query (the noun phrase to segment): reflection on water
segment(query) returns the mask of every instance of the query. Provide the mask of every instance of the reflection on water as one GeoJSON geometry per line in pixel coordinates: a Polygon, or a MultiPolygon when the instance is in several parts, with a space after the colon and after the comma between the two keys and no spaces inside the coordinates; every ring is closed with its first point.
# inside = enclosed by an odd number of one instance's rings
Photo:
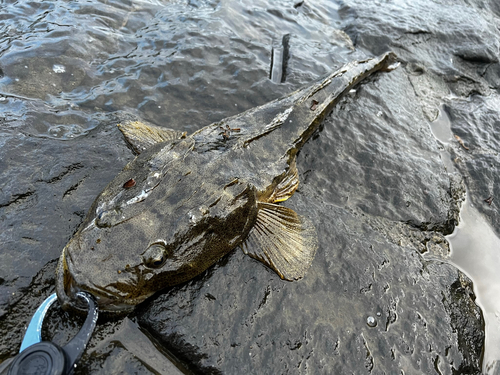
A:
{"type": "MultiPolygon", "coordinates": [[[[484,217],[470,204],[470,199],[466,199],[462,206],[460,214],[460,223],[451,235],[447,236],[451,249],[450,261],[472,279],[477,300],[477,304],[481,307],[485,321],[485,348],[483,362],[483,370],[487,374],[496,360],[500,360],[500,301],[498,297],[500,293],[500,240],[484,217]]],[[[441,143],[448,145],[453,139],[449,118],[442,106],[439,116],[431,125],[432,132],[441,143]]],[[[456,171],[448,151],[442,149],[441,156],[445,165],[450,173],[456,171]]]]}
{"type": "MultiPolygon", "coordinates": [[[[431,123],[431,130],[436,139],[437,139],[443,144],[449,144],[453,137],[450,124],[450,119],[443,106],[439,110],[439,114],[436,120],[431,123]]],[[[440,152],[441,159],[446,168],[449,173],[455,172],[455,167],[452,162],[450,153],[445,149],[441,147],[440,152]]]]}
{"type": "Polygon", "coordinates": [[[500,240],[484,217],[475,209],[467,199],[464,203],[460,215],[462,220],[453,233],[447,237],[452,249],[450,258],[453,263],[462,270],[472,279],[478,304],[482,309],[485,321],[485,349],[483,363],[484,370],[496,360],[500,360],[500,301],[498,297],[500,293],[500,240]]]}
{"type": "Polygon", "coordinates": [[[451,129],[449,116],[442,105],[439,110],[439,114],[436,120],[431,123],[431,130],[433,134],[440,142],[444,144],[448,144],[452,140],[453,136],[451,129]]]}

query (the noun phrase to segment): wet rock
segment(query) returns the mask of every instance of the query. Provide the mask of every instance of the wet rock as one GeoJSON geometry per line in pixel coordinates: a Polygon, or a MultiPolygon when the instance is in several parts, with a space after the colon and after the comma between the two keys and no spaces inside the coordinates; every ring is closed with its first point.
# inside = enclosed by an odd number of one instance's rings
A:
{"type": "Polygon", "coordinates": [[[500,196],[498,196],[498,187],[500,183],[500,177],[498,173],[500,166],[500,138],[498,131],[500,124],[499,116],[500,98],[498,94],[493,94],[487,97],[475,95],[468,100],[448,102],[446,108],[450,118],[452,133],[460,137],[467,150],[458,141],[453,144],[452,151],[452,157],[457,167],[465,177],[471,200],[475,207],[488,219],[496,233],[500,236],[500,196]]]}
{"type": "MultiPolygon", "coordinates": [[[[9,313],[4,313],[0,318],[0,334],[2,338],[0,342],[0,362],[17,354],[26,328],[31,318],[30,312],[34,312],[38,307],[54,290],[55,281],[54,276],[56,261],[54,260],[46,264],[40,271],[36,273],[28,288],[24,289],[22,295],[18,292],[18,297],[15,302],[12,302],[4,308],[9,313]]],[[[0,374],[2,368],[0,365],[0,374]]]]}
{"type": "Polygon", "coordinates": [[[497,89],[500,71],[497,51],[499,46],[498,33],[498,20],[494,12],[499,7],[492,2],[476,1],[427,1],[412,3],[410,12],[406,5],[396,2],[382,2],[378,1],[368,2],[361,0],[347,0],[343,1],[339,12],[345,21],[346,30],[357,47],[364,49],[376,54],[388,50],[395,50],[404,61],[421,65],[444,79],[455,94],[461,96],[468,96],[474,93],[485,95],[490,94],[490,83],[494,81],[497,89]]]}
{"type": "Polygon", "coordinates": [[[428,71],[422,63],[408,63],[405,68],[408,73],[408,77],[414,90],[415,94],[419,101],[426,119],[432,122],[436,120],[439,115],[439,107],[444,97],[448,95],[450,90],[446,82],[441,76],[428,71]]]}
{"type": "Polygon", "coordinates": [[[452,328],[457,331],[457,340],[460,347],[466,349],[462,351],[463,361],[459,366],[457,372],[466,374],[478,372],[475,364],[480,363],[482,352],[472,349],[482,347],[484,340],[484,336],[477,325],[471,324],[469,320],[474,317],[477,322],[481,321],[481,311],[474,302],[475,298],[470,281],[461,273],[458,279],[449,287],[449,294],[443,300],[443,304],[449,315],[452,328]]]}
{"type": "Polygon", "coordinates": [[[0,262],[0,277],[3,281],[0,286],[0,318],[8,313],[10,306],[21,298],[35,275],[43,265],[59,256],[61,251],[84,217],[88,208],[98,194],[110,180],[133,156],[119,136],[115,125],[117,121],[114,117],[108,124],[102,124],[102,128],[86,137],[85,140],[63,141],[31,137],[23,134],[4,134],[0,151],[0,166],[4,177],[0,183],[0,221],[2,228],[0,232],[0,241],[2,248],[2,262],[0,262]]]}
{"type": "Polygon", "coordinates": [[[360,86],[353,98],[347,99],[335,108],[330,121],[325,123],[322,133],[317,137],[315,153],[305,156],[306,164],[302,167],[306,172],[305,183],[309,182],[322,188],[313,193],[318,199],[354,209],[358,209],[367,214],[404,222],[424,230],[436,230],[446,234],[451,233],[458,218],[458,208],[451,196],[450,179],[440,159],[436,142],[431,133],[428,123],[422,115],[418,101],[403,69],[387,75],[380,75],[372,82],[360,86]]]}

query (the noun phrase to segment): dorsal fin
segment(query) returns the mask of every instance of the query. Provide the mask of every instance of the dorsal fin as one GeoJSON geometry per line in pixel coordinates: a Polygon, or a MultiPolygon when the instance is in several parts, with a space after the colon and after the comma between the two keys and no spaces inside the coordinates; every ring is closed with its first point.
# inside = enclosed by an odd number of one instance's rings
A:
{"type": "Polygon", "coordinates": [[[262,262],[274,270],[283,279],[291,281],[302,278],[311,264],[318,246],[315,228],[309,220],[300,216],[296,212],[289,208],[269,203],[258,202],[258,208],[257,221],[242,246],[244,253],[262,262]]]}
{"type": "Polygon", "coordinates": [[[118,125],[118,127],[123,134],[126,140],[130,145],[135,153],[139,154],[146,149],[157,143],[171,141],[187,137],[186,136],[186,132],[183,132],[148,124],[138,121],[126,121],[118,125]]]}

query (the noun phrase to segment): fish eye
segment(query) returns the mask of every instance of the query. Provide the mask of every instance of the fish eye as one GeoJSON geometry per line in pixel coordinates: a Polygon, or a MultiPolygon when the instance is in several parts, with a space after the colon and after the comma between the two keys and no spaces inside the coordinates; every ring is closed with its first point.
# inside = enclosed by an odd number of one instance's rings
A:
{"type": "Polygon", "coordinates": [[[164,265],[168,257],[168,252],[164,244],[160,243],[154,243],[148,247],[146,251],[142,255],[143,264],[147,267],[155,269],[159,268],[164,265]]]}

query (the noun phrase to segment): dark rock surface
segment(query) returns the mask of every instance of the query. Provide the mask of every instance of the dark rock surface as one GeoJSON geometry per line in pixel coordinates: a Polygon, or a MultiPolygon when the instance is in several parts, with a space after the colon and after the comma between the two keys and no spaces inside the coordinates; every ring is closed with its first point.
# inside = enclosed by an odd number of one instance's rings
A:
{"type": "Polygon", "coordinates": [[[466,148],[457,143],[453,149],[453,160],[466,179],[472,203],[488,219],[496,233],[500,236],[500,197],[497,190],[500,185],[500,177],[497,172],[500,167],[500,137],[499,133],[500,125],[499,109],[500,105],[500,97],[497,93],[486,97],[475,95],[465,101],[449,102],[445,108],[450,118],[452,132],[462,140],[466,148]]]}
{"type": "MultiPolygon", "coordinates": [[[[100,323],[76,373],[175,373],[169,361],[174,361],[188,373],[354,374],[480,374],[485,325],[469,279],[447,261],[450,249],[445,236],[454,230],[466,187],[473,203],[500,235],[499,157],[500,7],[493,1],[419,0],[406,5],[402,2],[347,0],[337,2],[284,4],[199,2],[156,8],[151,3],[138,10],[129,4],[99,3],[73,10],[58,2],[35,4],[27,8],[5,5],[5,13],[14,15],[0,42],[0,107],[0,261],[0,362],[10,358],[18,350],[24,328],[34,310],[54,289],[54,262],[99,192],[132,157],[114,124],[118,121],[117,109],[131,109],[150,121],[189,133],[204,125],[285,94],[349,60],[393,50],[401,57],[401,68],[368,79],[340,103],[318,133],[304,146],[297,160],[301,183],[298,192],[284,204],[309,217],[317,227],[320,246],[311,268],[303,280],[291,283],[282,281],[275,274],[237,249],[196,279],[158,294],[128,317],[100,323]],[[433,136],[428,124],[437,118],[441,104],[451,120],[451,132],[459,136],[468,150],[455,139],[447,149],[460,174],[446,167],[441,157],[442,147],[433,136]],[[268,80],[271,39],[278,40],[290,33],[290,59],[287,64],[287,82],[277,86],[268,80]],[[25,47],[38,31],[53,27],[46,35],[53,43],[25,47]],[[63,38],[53,19],[80,25],[63,38]],[[53,64],[64,64],[66,71],[56,75],[53,64]]],[[[77,330],[80,319],[55,307],[44,330],[45,337],[64,344],[77,330]]]]}
{"type": "Polygon", "coordinates": [[[500,78],[499,34],[500,20],[498,3],[490,1],[433,1],[412,4],[412,10],[408,17],[400,16],[404,9],[401,5],[381,2],[343,1],[339,12],[347,21],[346,31],[354,42],[357,48],[364,48],[376,53],[376,49],[384,50],[389,49],[396,51],[400,57],[408,63],[407,70],[416,94],[419,98],[425,115],[430,122],[437,118],[439,105],[446,102],[445,110],[450,117],[452,132],[460,137],[470,150],[463,149],[457,142],[453,156],[457,166],[466,179],[473,203],[489,220],[495,230],[499,233],[500,214],[494,198],[494,190],[498,185],[499,148],[498,129],[500,125],[498,118],[500,78]],[[483,202],[490,197],[494,199],[491,204],[483,202]]]}
{"type": "Polygon", "coordinates": [[[5,315],[9,306],[19,300],[42,265],[58,257],[61,250],[77,228],[97,194],[106,186],[111,176],[119,172],[125,163],[134,157],[121,139],[115,125],[117,120],[115,116],[107,124],[103,123],[100,130],[92,132],[83,140],[63,142],[57,140],[36,138],[23,134],[3,136],[0,151],[0,160],[1,174],[5,177],[1,183],[0,216],[2,227],[0,234],[0,242],[2,246],[2,262],[0,262],[0,287],[3,291],[0,295],[0,318],[5,315]]]}
{"type": "Polygon", "coordinates": [[[323,131],[318,135],[315,153],[310,156],[306,153],[306,164],[303,168],[306,172],[306,180],[323,187],[320,192],[314,193],[319,199],[343,207],[356,208],[371,216],[379,216],[395,221],[400,221],[425,230],[430,229],[450,234],[458,217],[458,208],[451,196],[450,179],[440,159],[436,143],[425,119],[404,69],[399,69],[390,74],[378,76],[373,82],[368,82],[360,87],[354,96],[339,104],[331,116],[332,120],[325,122],[323,131]]]}

